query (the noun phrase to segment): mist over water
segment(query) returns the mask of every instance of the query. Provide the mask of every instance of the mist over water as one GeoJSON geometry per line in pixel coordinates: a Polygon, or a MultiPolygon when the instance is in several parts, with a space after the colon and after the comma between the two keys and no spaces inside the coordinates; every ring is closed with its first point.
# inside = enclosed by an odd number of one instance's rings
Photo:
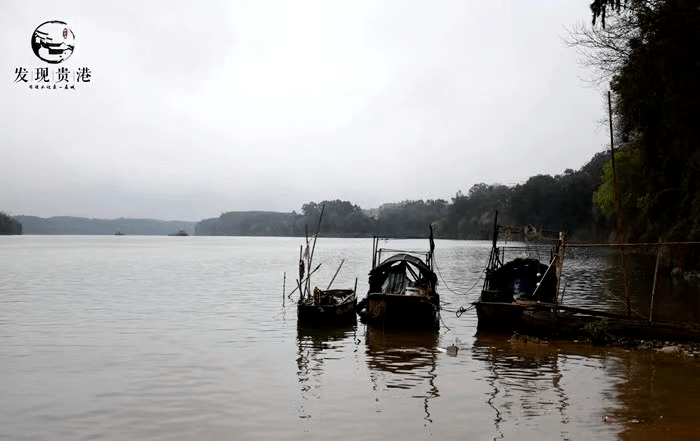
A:
{"type": "MultiPolygon", "coordinates": [[[[696,361],[668,354],[597,347],[569,342],[540,343],[477,332],[475,312],[469,311],[458,318],[454,311],[477,300],[491,242],[435,241],[439,289],[443,301],[442,326],[438,332],[399,332],[357,325],[341,328],[314,329],[297,327],[294,290],[300,238],[93,236],[0,236],[0,440],[138,440],[244,439],[248,440],[395,439],[691,439],[700,433],[700,387],[695,380],[700,372],[696,361]],[[455,343],[460,349],[454,357],[443,349],[455,343]]],[[[372,251],[371,239],[319,239],[313,260],[321,265],[312,282],[326,288],[342,259],[346,259],[333,285],[338,288],[357,286],[361,298],[366,291],[372,251]]],[[[589,295],[614,310],[616,290],[602,276],[610,273],[608,257],[581,254],[567,259],[565,302],[589,295]]],[[[388,241],[386,248],[427,249],[427,240],[388,241]]]]}

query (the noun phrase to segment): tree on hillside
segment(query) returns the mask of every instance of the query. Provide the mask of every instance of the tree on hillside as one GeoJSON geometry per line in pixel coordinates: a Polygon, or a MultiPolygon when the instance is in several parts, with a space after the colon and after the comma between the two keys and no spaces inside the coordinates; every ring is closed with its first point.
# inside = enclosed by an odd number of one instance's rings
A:
{"type": "Polygon", "coordinates": [[[348,201],[335,200],[331,201],[324,201],[319,203],[311,202],[303,205],[302,210],[302,214],[296,222],[298,232],[304,232],[307,225],[309,230],[309,234],[313,234],[317,228],[322,208],[323,207],[323,217],[321,225],[321,233],[329,235],[360,236],[366,235],[372,230],[372,219],[365,215],[361,208],[348,201]]]}
{"type": "MultiPolygon", "coordinates": [[[[378,210],[378,216],[377,227],[378,233],[384,235],[410,237],[421,237],[429,235],[429,226],[435,224],[437,226],[447,213],[448,202],[439,198],[438,200],[408,200],[398,203],[382,204],[378,210]]],[[[439,236],[443,235],[439,229],[435,232],[439,236]]]]}
{"type": "Polygon", "coordinates": [[[4,212],[0,212],[0,234],[7,235],[18,235],[22,234],[22,224],[15,219],[4,212]]]}

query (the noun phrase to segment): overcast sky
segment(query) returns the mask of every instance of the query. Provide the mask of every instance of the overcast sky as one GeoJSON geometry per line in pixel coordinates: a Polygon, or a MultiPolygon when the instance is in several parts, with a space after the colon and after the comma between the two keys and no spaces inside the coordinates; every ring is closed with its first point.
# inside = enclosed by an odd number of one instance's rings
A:
{"type": "Polygon", "coordinates": [[[538,174],[560,174],[567,168],[578,170],[606,145],[604,92],[581,80],[589,75],[578,63],[576,50],[565,46],[566,29],[590,20],[589,0],[333,1],[118,1],[0,1],[0,211],[44,217],[66,215],[102,218],[143,217],[170,220],[198,220],[237,210],[299,211],[305,202],[341,198],[365,208],[406,200],[450,198],[480,182],[513,185],[538,174]],[[76,36],[72,57],[60,64],[47,64],[34,55],[30,43],[35,27],[48,20],[64,20],[76,36]],[[16,79],[15,69],[26,68],[32,81],[36,68],[88,68],[92,75],[88,84],[72,82],[76,90],[36,90],[16,79]]]}

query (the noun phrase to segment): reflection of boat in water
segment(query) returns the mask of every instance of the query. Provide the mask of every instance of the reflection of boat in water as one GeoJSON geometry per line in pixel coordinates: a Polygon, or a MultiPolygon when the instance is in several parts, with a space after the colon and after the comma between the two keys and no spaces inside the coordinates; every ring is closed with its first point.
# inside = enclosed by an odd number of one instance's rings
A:
{"type": "Polygon", "coordinates": [[[493,244],[486,270],[484,285],[479,300],[475,302],[479,329],[491,329],[514,330],[520,327],[522,314],[525,310],[533,309],[540,303],[551,305],[556,304],[563,256],[563,249],[566,236],[564,232],[554,233],[537,229],[531,226],[515,227],[497,225],[497,215],[494,225],[493,244]],[[499,235],[504,235],[507,241],[513,234],[519,234],[526,242],[526,246],[498,246],[499,235]],[[542,250],[542,242],[545,247],[553,247],[549,252],[548,264],[543,263],[537,258],[533,257],[533,252],[542,250]]]}
{"type": "Polygon", "coordinates": [[[378,327],[367,327],[366,336],[368,363],[371,368],[388,372],[403,373],[416,369],[433,369],[438,346],[439,334],[437,330],[410,330],[382,329],[378,327]]]}
{"type": "Polygon", "coordinates": [[[369,274],[369,292],[359,308],[360,318],[369,323],[396,328],[438,329],[439,325],[440,300],[436,290],[437,277],[433,269],[434,242],[431,226],[430,233],[430,250],[425,252],[390,250],[378,248],[379,237],[374,237],[372,269],[369,274]],[[382,261],[382,252],[392,251],[396,253],[382,261]]]}
{"type": "Polygon", "coordinates": [[[627,349],[569,342],[564,340],[548,342],[523,335],[514,335],[509,339],[504,339],[502,334],[479,330],[471,347],[471,358],[479,365],[475,370],[474,387],[487,391],[487,403],[491,408],[492,433],[482,439],[550,439],[549,434],[557,434],[556,439],[695,439],[700,431],[700,423],[696,416],[700,393],[700,384],[697,380],[697,360],[657,351],[631,351],[627,349]]]}
{"type": "MultiPolygon", "coordinates": [[[[522,422],[537,416],[540,422],[546,418],[547,425],[552,427],[552,433],[557,433],[558,424],[560,432],[566,430],[570,411],[571,401],[564,386],[566,382],[562,381],[563,373],[560,367],[560,348],[523,336],[514,335],[510,340],[504,340],[502,334],[494,334],[484,331],[479,331],[471,349],[473,359],[485,363],[479,370],[479,380],[488,384],[487,403],[493,410],[493,423],[495,432],[491,438],[495,439],[508,438],[507,433],[513,433],[513,423],[517,426],[522,422]]],[[[591,348],[588,354],[580,354],[590,356],[591,348]]]]}
{"type": "Polygon", "coordinates": [[[440,396],[439,391],[435,383],[436,376],[436,362],[439,352],[438,348],[439,332],[435,330],[401,330],[368,326],[366,329],[367,361],[374,390],[395,389],[409,390],[409,398],[421,400],[425,420],[432,424],[432,419],[429,406],[430,400],[440,396]]]}
{"type": "Polygon", "coordinates": [[[339,358],[337,352],[348,352],[352,353],[354,349],[343,349],[348,346],[354,347],[356,343],[356,324],[326,326],[316,324],[308,327],[298,322],[297,329],[297,376],[301,388],[302,400],[299,409],[299,418],[310,418],[314,405],[304,402],[320,398],[322,388],[324,383],[321,379],[325,372],[327,361],[339,358]]]}
{"type": "Polygon", "coordinates": [[[300,346],[307,349],[311,349],[315,351],[321,351],[325,349],[333,349],[332,343],[343,341],[353,336],[357,330],[355,324],[335,325],[304,325],[298,322],[297,329],[297,342],[300,346]]]}

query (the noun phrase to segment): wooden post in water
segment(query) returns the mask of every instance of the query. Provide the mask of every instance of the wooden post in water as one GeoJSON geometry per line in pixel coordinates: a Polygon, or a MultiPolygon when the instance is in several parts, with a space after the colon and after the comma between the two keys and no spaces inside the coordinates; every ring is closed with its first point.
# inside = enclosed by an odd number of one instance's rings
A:
{"type": "MultiPolygon", "coordinates": [[[[624,240],[623,235],[623,227],[619,201],[618,187],[618,183],[615,166],[615,158],[613,134],[611,94],[608,90],[609,123],[611,154],[611,163],[614,187],[613,189],[617,228],[618,243],[622,244],[624,240]]],[[[620,246],[621,266],[622,264],[623,279],[628,316],[631,316],[631,300],[627,276],[624,250],[620,246]]]]}

